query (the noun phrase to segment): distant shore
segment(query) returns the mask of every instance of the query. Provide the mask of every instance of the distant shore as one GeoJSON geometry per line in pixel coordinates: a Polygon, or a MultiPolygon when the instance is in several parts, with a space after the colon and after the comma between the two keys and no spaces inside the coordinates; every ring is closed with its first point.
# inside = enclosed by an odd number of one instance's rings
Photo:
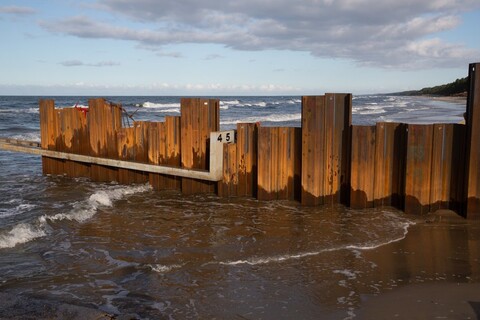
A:
{"type": "Polygon", "coordinates": [[[466,102],[467,100],[467,96],[456,95],[448,96],[436,96],[422,95],[422,97],[428,97],[434,100],[449,102],[466,102]]]}

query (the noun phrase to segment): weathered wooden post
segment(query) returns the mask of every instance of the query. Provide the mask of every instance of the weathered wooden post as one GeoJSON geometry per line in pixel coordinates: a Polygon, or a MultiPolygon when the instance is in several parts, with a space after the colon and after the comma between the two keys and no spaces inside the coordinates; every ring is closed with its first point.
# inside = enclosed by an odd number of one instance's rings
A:
{"type": "Polygon", "coordinates": [[[258,124],[252,123],[237,123],[237,151],[238,181],[237,194],[240,196],[250,196],[257,197],[257,167],[258,143],[257,145],[258,137],[258,124]]]}
{"type": "Polygon", "coordinates": [[[301,154],[301,133],[300,128],[288,127],[259,127],[258,140],[258,177],[257,181],[258,185],[257,196],[258,200],[299,200],[300,194],[300,176],[301,164],[300,160],[301,154]]]}
{"type": "Polygon", "coordinates": [[[376,126],[352,126],[352,141],[351,166],[351,188],[350,207],[358,209],[373,207],[374,205],[374,192],[375,170],[375,152],[376,148],[375,137],[376,126]]]}
{"type": "MultiPolygon", "coordinates": [[[[57,120],[54,100],[43,100],[43,99],[39,101],[40,124],[41,138],[41,145],[42,149],[51,150],[55,150],[55,144],[58,137],[57,130],[57,120]]],[[[58,174],[57,169],[57,164],[62,161],[58,159],[49,158],[44,156],[42,158],[42,166],[43,174],[58,174]]]]}
{"type": "Polygon", "coordinates": [[[305,205],[311,205],[330,204],[343,202],[348,204],[350,187],[350,135],[352,94],[327,94],[323,96],[302,96],[302,170],[301,179],[302,189],[301,202],[305,205]]]}
{"type": "MultiPolygon", "coordinates": [[[[121,119],[121,107],[110,103],[101,98],[89,99],[89,112],[88,121],[90,149],[90,156],[110,158],[114,159],[118,157],[118,152],[116,132],[122,126],[121,119]]],[[[109,167],[91,164],[91,179],[95,181],[107,182],[112,181],[118,181],[118,169],[109,167]]]]}
{"type": "Polygon", "coordinates": [[[376,134],[375,138],[376,146],[375,150],[374,197],[375,206],[394,206],[400,209],[404,207],[405,164],[406,150],[406,124],[381,122],[376,124],[376,134]]]}
{"type": "Polygon", "coordinates": [[[408,129],[406,167],[405,198],[405,212],[413,214],[425,214],[429,212],[430,208],[431,173],[433,142],[433,125],[408,124],[408,129]]]}
{"type": "Polygon", "coordinates": [[[474,63],[469,65],[469,92],[467,101],[466,124],[467,128],[466,151],[466,197],[465,216],[469,219],[480,219],[480,63],[474,63]]]}
{"type": "MultiPolygon", "coordinates": [[[[209,154],[208,145],[210,137],[210,133],[219,130],[219,99],[181,98],[181,127],[180,131],[181,137],[181,163],[183,168],[196,169],[209,169],[208,154],[209,154]]],[[[203,193],[213,193],[215,190],[215,184],[211,182],[206,182],[188,178],[182,178],[182,192],[186,194],[203,193]]]]}

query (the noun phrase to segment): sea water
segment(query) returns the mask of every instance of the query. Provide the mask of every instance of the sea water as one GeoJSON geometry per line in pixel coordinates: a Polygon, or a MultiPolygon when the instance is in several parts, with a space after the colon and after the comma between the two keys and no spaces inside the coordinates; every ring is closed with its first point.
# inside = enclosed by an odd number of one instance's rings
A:
{"type": "MultiPolygon", "coordinates": [[[[27,294],[95,308],[114,314],[132,314],[139,318],[244,318],[269,319],[288,318],[317,319],[321,315],[337,318],[353,318],[363,294],[375,292],[384,287],[376,277],[382,267],[365,253],[403,240],[419,220],[391,207],[355,211],[340,205],[332,207],[303,207],[295,202],[285,201],[265,202],[247,198],[224,199],[211,195],[186,196],[174,191],[155,192],[146,184],[124,186],[114,183],[94,183],[86,179],[42,175],[41,157],[0,150],[0,291],[15,294],[27,294]]],[[[379,121],[395,121],[411,123],[460,122],[465,108],[465,102],[446,102],[416,97],[358,96],[353,99],[353,124],[373,124],[379,121]]],[[[258,122],[266,126],[301,126],[301,97],[220,97],[221,130],[235,128],[237,122],[258,122]]],[[[0,136],[40,141],[38,97],[0,97],[0,136]]],[[[134,120],[162,121],[166,115],[180,115],[180,97],[107,97],[109,101],[121,103],[134,120]]],[[[54,97],[57,107],[88,106],[88,97],[63,97],[54,97]]]]}

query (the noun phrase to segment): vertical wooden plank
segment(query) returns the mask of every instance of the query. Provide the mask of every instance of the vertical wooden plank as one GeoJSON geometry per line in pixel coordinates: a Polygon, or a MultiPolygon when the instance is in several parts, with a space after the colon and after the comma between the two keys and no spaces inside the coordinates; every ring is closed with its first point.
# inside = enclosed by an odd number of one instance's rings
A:
{"type": "Polygon", "coordinates": [[[430,210],[435,211],[439,209],[445,209],[449,208],[450,199],[450,195],[452,160],[453,124],[434,124],[433,131],[432,170],[430,198],[430,210]]]}
{"type": "MultiPolygon", "coordinates": [[[[148,127],[147,131],[148,143],[147,150],[148,148],[148,163],[158,165],[160,161],[160,155],[161,151],[160,146],[160,139],[161,131],[163,134],[165,130],[164,127],[165,127],[164,123],[156,122],[152,122],[148,127]]],[[[149,173],[149,184],[156,190],[162,190],[163,188],[162,178],[160,174],[149,173]]]]}
{"type": "Polygon", "coordinates": [[[237,190],[238,196],[252,196],[256,197],[257,183],[257,149],[258,129],[258,125],[253,123],[237,123],[237,152],[238,174],[238,183],[237,190]]]}
{"type": "Polygon", "coordinates": [[[325,173],[324,185],[325,195],[325,204],[331,205],[334,203],[336,190],[335,191],[336,180],[335,173],[337,168],[335,167],[338,162],[335,158],[335,108],[334,95],[330,94],[325,94],[325,118],[323,119],[324,123],[324,147],[324,165],[323,169],[325,173]]]}
{"type": "MultiPolygon", "coordinates": [[[[181,148],[181,135],[180,131],[181,121],[179,116],[166,116],[165,119],[165,137],[160,139],[165,141],[165,151],[164,155],[160,154],[160,163],[172,166],[179,167],[181,166],[181,158],[180,154],[181,148]]],[[[182,178],[170,176],[165,179],[165,189],[180,190],[181,188],[181,184],[182,178]]]]}
{"type": "Polygon", "coordinates": [[[258,154],[258,200],[299,200],[301,193],[301,132],[300,128],[286,127],[259,127],[258,150],[262,150],[258,154]]]}
{"type": "MultiPolygon", "coordinates": [[[[63,109],[57,109],[55,110],[56,116],[56,120],[54,124],[55,128],[54,126],[55,136],[56,136],[54,150],[62,152],[64,152],[64,146],[61,125],[62,127],[61,121],[63,109]]],[[[65,163],[66,161],[62,159],[56,159],[55,163],[54,164],[54,173],[59,175],[63,175],[65,172],[65,163]]]]}
{"type": "Polygon", "coordinates": [[[466,177],[464,173],[466,172],[466,133],[467,135],[466,125],[462,124],[454,124],[453,127],[452,150],[451,176],[450,195],[450,209],[461,215],[464,215],[464,208],[466,196],[465,191],[465,185],[466,177]]]}
{"type": "MultiPolygon", "coordinates": [[[[56,133],[54,129],[56,125],[56,113],[54,100],[43,100],[43,99],[39,101],[40,122],[41,138],[41,145],[42,149],[54,150],[55,148],[56,133]]],[[[43,174],[55,174],[54,170],[55,164],[57,160],[52,158],[42,157],[42,168],[43,174]]]]}
{"type": "Polygon", "coordinates": [[[301,201],[301,174],[302,154],[301,150],[302,142],[302,135],[301,128],[292,127],[288,129],[287,151],[286,153],[287,157],[288,169],[288,178],[287,199],[301,201]]]}
{"type": "MultiPolygon", "coordinates": [[[[148,133],[149,127],[151,123],[144,121],[134,121],[133,125],[134,135],[134,157],[133,159],[135,162],[148,163],[148,133]]],[[[144,183],[148,181],[149,177],[148,173],[136,171],[134,175],[133,174],[134,183],[144,183]]]]}
{"type": "Polygon", "coordinates": [[[325,164],[324,151],[325,146],[324,131],[325,107],[325,96],[320,96],[314,97],[304,96],[302,99],[302,166],[301,183],[302,187],[301,202],[304,205],[309,205],[313,206],[323,204],[325,195],[324,181],[325,179],[324,162],[325,164]]]}
{"type": "Polygon", "coordinates": [[[406,167],[405,198],[405,212],[412,214],[425,214],[429,212],[430,208],[431,172],[432,161],[433,125],[421,125],[409,124],[408,128],[407,148],[406,167]]]}
{"type": "MultiPolygon", "coordinates": [[[[116,133],[116,130],[121,127],[121,112],[118,107],[109,103],[101,98],[89,99],[89,108],[88,125],[90,145],[90,152],[92,156],[103,157],[116,157],[118,152],[116,133]]],[[[91,165],[91,180],[105,182],[114,181],[118,181],[118,169],[95,165],[91,165]]]]}
{"type": "Polygon", "coordinates": [[[480,69],[480,63],[469,64],[469,90],[467,102],[467,115],[466,119],[467,133],[467,139],[466,146],[467,150],[466,155],[466,199],[465,216],[469,219],[480,219],[480,69]]]}
{"type": "MultiPolygon", "coordinates": [[[[209,160],[209,144],[210,132],[219,131],[219,99],[186,98],[181,98],[181,155],[182,167],[194,169],[203,169],[208,170],[209,160]]],[[[199,193],[210,193],[215,191],[215,184],[211,182],[202,181],[186,178],[182,178],[182,192],[186,194],[199,193]]]]}
{"type": "MultiPolygon", "coordinates": [[[[88,111],[83,111],[77,108],[72,108],[72,112],[73,126],[74,131],[72,145],[72,152],[78,154],[89,155],[89,136],[87,124],[88,111]]],[[[74,177],[85,177],[90,178],[90,165],[85,163],[74,162],[74,177]]]]}
{"type": "MultiPolygon", "coordinates": [[[[74,116],[72,111],[76,111],[72,108],[63,108],[60,114],[59,121],[60,125],[61,145],[63,152],[72,153],[73,151],[73,137],[74,133],[73,122],[74,121],[73,116],[74,116]]],[[[73,161],[65,160],[64,165],[64,174],[70,177],[74,177],[74,165],[73,161]]]]}
{"type": "Polygon", "coordinates": [[[406,128],[405,124],[380,122],[376,124],[376,130],[375,167],[374,198],[375,206],[395,206],[401,209],[403,208],[404,186],[405,168],[404,164],[406,155],[406,128]]]}
{"type": "Polygon", "coordinates": [[[341,193],[342,185],[344,190],[348,190],[348,183],[346,184],[349,174],[348,170],[349,166],[348,162],[350,128],[351,122],[351,94],[326,93],[325,98],[326,103],[325,124],[325,149],[327,177],[325,180],[326,184],[326,203],[330,204],[340,203],[342,197],[341,193]]]}
{"type": "Polygon", "coordinates": [[[257,198],[260,200],[272,200],[272,186],[270,177],[272,168],[271,167],[272,149],[271,136],[271,132],[272,128],[259,126],[258,131],[258,150],[262,150],[258,154],[258,176],[257,181],[258,185],[257,190],[257,198]]]}
{"type": "Polygon", "coordinates": [[[386,122],[376,123],[375,138],[375,161],[374,184],[374,205],[377,206],[390,205],[391,193],[391,187],[392,183],[391,178],[391,161],[392,159],[389,155],[388,148],[394,144],[389,138],[394,139],[392,134],[391,138],[388,134],[387,126],[386,122]]]}
{"type": "MultiPolygon", "coordinates": [[[[128,161],[133,161],[134,157],[134,130],[133,126],[128,128],[122,128],[118,129],[117,134],[117,142],[118,154],[117,158],[121,160],[128,161]]],[[[134,175],[134,171],[126,169],[118,168],[118,182],[122,184],[130,184],[135,180],[134,175]]]]}
{"type": "Polygon", "coordinates": [[[218,195],[222,197],[229,197],[237,195],[238,180],[237,163],[237,146],[234,142],[230,144],[224,144],[223,149],[223,179],[218,184],[218,195]]]}
{"type": "Polygon", "coordinates": [[[302,204],[309,205],[316,205],[326,203],[330,204],[342,202],[348,203],[349,199],[348,194],[350,190],[349,182],[350,158],[350,144],[351,106],[352,94],[337,94],[329,93],[324,96],[310,97],[302,97],[302,200],[302,204]]]}
{"type": "Polygon", "coordinates": [[[273,199],[284,199],[286,192],[286,185],[284,185],[284,180],[281,174],[286,171],[285,156],[285,141],[284,143],[285,132],[284,128],[272,127],[270,130],[270,142],[272,145],[272,156],[270,160],[271,174],[270,178],[272,182],[271,194],[273,199]]]}
{"type": "MultiPolygon", "coordinates": [[[[58,118],[61,140],[60,138],[61,149],[65,152],[79,154],[86,154],[85,145],[88,136],[86,114],[80,111],[76,108],[64,108],[58,112],[58,118]]],[[[87,164],[66,160],[64,162],[64,173],[70,177],[90,177],[90,166],[87,164]]]]}
{"type": "Polygon", "coordinates": [[[375,136],[376,126],[352,126],[352,138],[351,169],[351,179],[350,183],[352,188],[351,193],[350,206],[357,209],[373,207],[374,203],[375,157],[375,136]]]}
{"type": "Polygon", "coordinates": [[[352,94],[348,93],[337,93],[334,95],[335,99],[335,110],[336,114],[335,119],[335,127],[336,133],[334,137],[338,152],[337,156],[339,160],[338,179],[336,190],[339,190],[340,194],[334,201],[349,205],[351,187],[350,184],[350,172],[351,142],[352,109],[352,94]]]}

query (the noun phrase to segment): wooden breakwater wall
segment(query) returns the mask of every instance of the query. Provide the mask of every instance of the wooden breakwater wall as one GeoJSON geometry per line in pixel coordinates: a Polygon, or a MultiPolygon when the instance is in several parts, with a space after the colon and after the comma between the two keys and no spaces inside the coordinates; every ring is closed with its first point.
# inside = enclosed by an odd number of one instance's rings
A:
{"type": "MultiPolygon", "coordinates": [[[[328,205],[340,203],[356,208],[383,206],[394,206],[408,213],[422,214],[442,208],[449,208],[468,218],[480,220],[480,75],[477,71],[479,64],[471,64],[469,70],[470,88],[467,103],[466,124],[411,124],[380,122],[373,126],[351,125],[352,94],[330,94],[302,97],[302,113],[301,128],[287,127],[266,127],[256,123],[238,123],[235,132],[218,136],[219,140],[230,140],[223,147],[223,175],[216,182],[66,160],[43,157],[43,170],[45,174],[64,174],[74,177],[88,177],[95,181],[117,181],[121,183],[150,183],[156,190],[177,189],[187,194],[216,192],[220,197],[239,196],[255,197],[260,200],[296,200],[307,206],[328,205]]],[[[210,133],[219,130],[219,99],[181,98],[181,116],[166,117],[164,122],[133,122],[133,126],[127,126],[122,122],[122,106],[102,99],[90,99],[88,110],[73,108],[56,109],[52,100],[40,100],[41,144],[43,149],[114,159],[192,169],[209,170],[209,147],[210,133]]]]}

